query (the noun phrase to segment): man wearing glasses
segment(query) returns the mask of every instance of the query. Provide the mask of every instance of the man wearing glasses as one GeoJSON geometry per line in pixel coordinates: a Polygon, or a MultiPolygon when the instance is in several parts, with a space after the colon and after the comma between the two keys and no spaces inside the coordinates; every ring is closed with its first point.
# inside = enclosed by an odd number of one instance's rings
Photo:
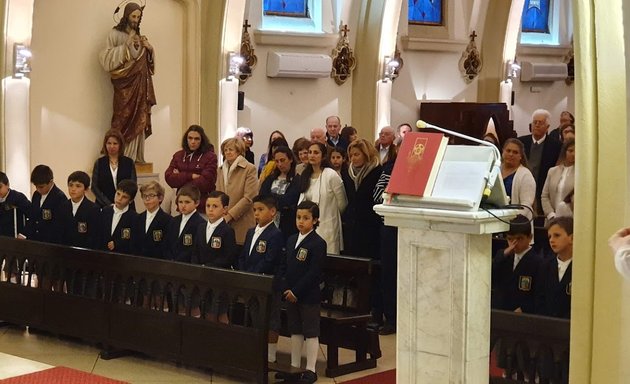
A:
{"type": "Polygon", "coordinates": [[[524,145],[527,157],[528,167],[532,173],[536,182],[536,210],[539,215],[542,215],[541,194],[549,169],[556,165],[561,147],[561,143],[555,136],[551,136],[547,134],[550,124],[550,114],[547,110],[539,109],[532,113],[532,121],[530,127],[531,135],[517,137],[524,145]]]}

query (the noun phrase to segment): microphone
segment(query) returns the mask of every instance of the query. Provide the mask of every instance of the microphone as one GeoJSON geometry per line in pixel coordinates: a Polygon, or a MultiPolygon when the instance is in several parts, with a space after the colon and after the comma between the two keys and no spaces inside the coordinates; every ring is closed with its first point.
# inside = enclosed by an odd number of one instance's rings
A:
{"type": "Polygon", "coordinates": [[[487,199],[490,195],[496,180],[500,174],[501,159],[501,155],[497,147],[491,143],[480,139],[447,129],[428,123],[423,120],[419,120],[415,123],[417,128],[422,129],[431,128],[447,134],[465,139],[489,147],[493,148],[494,158],[486,183],[486,186],[483,192],[482,200],[487,199]]]}

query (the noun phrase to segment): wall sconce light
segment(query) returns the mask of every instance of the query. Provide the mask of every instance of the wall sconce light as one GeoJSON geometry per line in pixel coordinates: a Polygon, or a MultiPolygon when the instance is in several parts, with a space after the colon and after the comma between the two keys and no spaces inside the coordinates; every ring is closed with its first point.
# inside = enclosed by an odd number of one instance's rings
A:
{"type": "Polygon", "coordinates": [[[238,77],[241,72],[241,67],[245,61],[243,57],[238,54],[234,52],[228,52],[228,61],[227,68],[228,66],[227,80],[230,81],[238,77]]]}
{"type": "Polygon", "coordinates": [[[30,62],[32,55],[30,48],[23,44],[19,43],[15,43],[13,52],[14,64],[13,78],[22,78],[29,75],[27,74],[31,72],[31,67],[30,62]]]}
{"type": "Polygon", "coordinates": [[[386,56],[385,55],[383,64],[382,81],[385,82],[392,81],[398,76],[397,69],[401,66],[399,61],[396,57],[386,56]]]}
{"type": "Polygon", "coordinates": [[[510,80],[510,81],[515,78],[517,78],[520,72],[521,68],[520,64],[515,59],[513,60],[508,60],[506,63],[506,70],[505,77],[506,81],[510,80]]]}

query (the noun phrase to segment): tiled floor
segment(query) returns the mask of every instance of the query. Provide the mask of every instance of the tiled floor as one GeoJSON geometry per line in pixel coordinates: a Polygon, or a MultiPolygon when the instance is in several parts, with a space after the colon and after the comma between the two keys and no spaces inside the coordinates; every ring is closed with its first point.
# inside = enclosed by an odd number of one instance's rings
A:
{"type": "MultiPolygon", "coordinates": [[[[30,333],[22,327],[5,326],[0,328],[0,379],[28,373],[55,366],[64,366],[132,383],[144,384],[177,383],[242,383],[238,379],[221,376],[198,369],[179,367],[174,363],[154,360],[143,356],[128,356],[110,360],[104,360],[99,357],[99,349],[77,340],[56,337],[48,334],[30,333]]],[[[380,340],[383,357],[379,359],[377,368],[331,379],[324,376],[326,346],[322,346],[318,359],[317,370],[319,377],[318,383],[338,383],[370,374],[395,368],[395,335],[381,336],[380,340]]],[[[282,362],[289,362],[289,338],[280,338],[278,358],[282,362]]],[[[341,350],[340,355],[343,361],[344,356],[351,358],[353,351],[341,350]]],[[[274,382],[272,373],[270,375],[270,383],[274,382]]]]}

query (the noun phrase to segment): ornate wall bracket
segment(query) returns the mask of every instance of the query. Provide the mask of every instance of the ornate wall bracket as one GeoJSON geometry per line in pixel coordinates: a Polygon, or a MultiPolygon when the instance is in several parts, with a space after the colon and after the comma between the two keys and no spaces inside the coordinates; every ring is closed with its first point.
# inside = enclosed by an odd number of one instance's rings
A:
{"type": "Polygon", "coordinates": [[[357,63],[352,50],[350,47],[347,35],[349,31],[347,24],[345,24],[340,30],[340,38],[336,46],[332,51],[332,67],[331,76],[338,85],[342,85],[349,78],[357,63]]]}
{"type": "Polygon", "coordinates": [[[459,62],[459,69],[463,76],[464,80],[468,83],[472,82],[474,78],[478,76],[481,70],[483,65],[480,54],[476,46],[475,39],[477,36],[475,31],[473,31],[470,36],[470,41],[468,44],[466,49],[463,53],[461,58],[459,62]]]}
{"type": "Polygon", "coordinates": [[[240,68],[239,83],[241,85],[245,83],[249,78],[252,74],[252,72],[257,63],[257,57],[254,51],[248,29],[251,26],[246,19],[243,25],[242,39],[241,40],[240,55],[243,57],[244,61],[240,68]]]}

